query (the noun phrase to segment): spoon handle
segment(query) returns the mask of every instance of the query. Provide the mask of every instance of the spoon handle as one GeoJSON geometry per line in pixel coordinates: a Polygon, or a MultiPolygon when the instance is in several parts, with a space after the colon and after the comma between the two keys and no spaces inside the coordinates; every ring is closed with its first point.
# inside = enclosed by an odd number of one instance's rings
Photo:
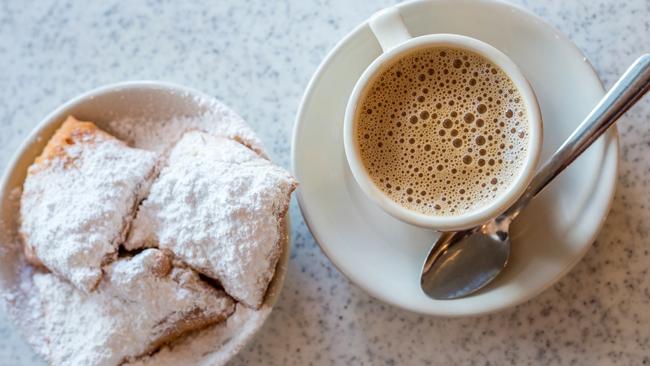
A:
{"type": "Polygon", "coordinates": [[[594,108],[578,127],[536,174],[526,191],[502,216],[509,216],[513,218],[551,181],[568,166],[615,122],[650,89],[650,54],[644,54],[634,62],[594,108]]]}

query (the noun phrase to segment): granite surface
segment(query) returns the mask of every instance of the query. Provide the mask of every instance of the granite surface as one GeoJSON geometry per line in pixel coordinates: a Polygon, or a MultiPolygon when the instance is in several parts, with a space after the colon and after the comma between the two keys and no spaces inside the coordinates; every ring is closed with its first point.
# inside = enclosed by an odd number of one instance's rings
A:
{"type": "MultiPolygon", "coordinates": [[[[468,319],[443,319],[417,315],[380,303],[346,280],[324,256],[306,228],[294,203],[292,210],[294,245],[286,283],[277,307],[255,341],[234,360],[232,364],[307,365],[348,364],[352,365],[439,364],[488,365],[633,365],[650,364],[650,146],[650,97],[646,97],[619,125],[622,152],[618,187],[612,210],[592,249],[568,276],[530,302],[498,314],[468,319]]],[[[216,96],[238,111],[259,133],[276,161],[289,167],[290,134],[302,92],[320,61],[340,38],[375,11],[393,1],[263,1],[101,1],[38,1],[4,0],[0,2],[0,171],[33,126],[47,113],[76,94],[102,84],[131,79],[161,79],[191,86],[216,96]]],[[[650,0],[608,1],[518,0],[514,1],[541,16],[567,34],[587,55],[608,87],[639,53],[650,51],[650,0]]],[[[0,365],[41,365],[4,315],[0,315],[0,365]]]]}

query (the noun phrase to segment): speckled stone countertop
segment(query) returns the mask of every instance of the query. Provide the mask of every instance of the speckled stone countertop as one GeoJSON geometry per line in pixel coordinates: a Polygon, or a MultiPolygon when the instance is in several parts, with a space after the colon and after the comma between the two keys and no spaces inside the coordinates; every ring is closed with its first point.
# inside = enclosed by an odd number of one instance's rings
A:
{"type": "MultiPolygon", "coordinates": [[[[391,365],[397,364],[532,365],[548,364],[559,365],[650,365],[650,128],[650,98],[646,98],[619,123],[622,151],[617,193],[609,217],[593,248],[568,276],[536,298],[520,306],[494,315],[465,319],[443,319],[417,315],[380,303],[346,280],[324,256],[306,228],[295,205],[292,209],[294,245],[284,290],[277,306],[258,338],[232,363],[237,364],[304,365],[310,364],[391,365]]],[[[322,0],[318,1],[130,1],[37,1],[5,0],[0,3],[0,170],[4,169],[17,146],[39,120],[58,105],[81,92],[111,82],[132,79],[160,79],[191,86],[218,97],[239,112],[258,131],[275,160],[288,168],[291,130],[303,90],[320,61],[341,37],[376,10],[393,2],[387,0],[369,1],[322,0]]],[[[610,1],[606,0],[552,1],[516,0],[563,31],[587,54],[608,87],[640,53],[650,51],[650,0],[610,1]]],[[[0,315],[0,365],[41,365],[4,315],[0,315]]]]}

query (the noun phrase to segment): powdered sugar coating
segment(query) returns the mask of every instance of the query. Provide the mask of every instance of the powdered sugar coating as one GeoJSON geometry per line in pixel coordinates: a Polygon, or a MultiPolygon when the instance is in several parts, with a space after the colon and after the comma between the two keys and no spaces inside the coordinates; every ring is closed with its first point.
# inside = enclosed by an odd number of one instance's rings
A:
{"type": "Polygon", "coordinates": [[[116,119],[109,123],[110,129],[115,136],[128,142],[134,146],[139,148],[162,153],[168,150],[179,140],[183,133],[189,130],[199,130],[215,136],[227,137],[241,142],[255,151],[261,156],[266,157],[261,141],[241,117],[220,103],[203,100],[199,100],[200,104],[205,104],[209,112],[196,116],[179,116],[169,119],[129,118],[116,119]]]}
{"type": "MultiPolygon", "coordinates": [[[[124,114],[117,114],[115,118],[111,110],[98,112],[103,116],[97,120],[106,120],[106,115],[113,121],[102,127],[119,137],[124,139],[137,148],[147,148],[159,153],[166,153],[176,142],[182,133],[190,129],[197,129],[237,140],[252,148],[262,156],[265,156],[258,138],[239,116],[217,101],[196,96],[196,102],[205,107],[196,114],[185,115],[181,112],[155,119],[148,117],[124,118],[124,114]]],[[[168,364],[173,365],[186,364],[219,365],[223,364],[242,348],[245,344],[259,328],[270,312],[286,272],[286,252],[282,251],[284,259],[278,273],[274,275],[261,307],[254,310],[237,303],[237,311],[225,321],[213,324],[202,330],[183,335],[150,357],[139,359],[135,362],[150,365],[168,364]]],[[[11,310],[12,317],[19,324],[30,344],[42,355],[49,357],[50,342],[44,335],[46,316],[53,316],[47,319],[48,323],[68,324],[82,334],[86,331],[87,324],[69,324],[65,319],[70,315],[62,311],[45,313],[42,304],[49,302],[67,302],[67,293],[63,291],[60,296],[52,296],[50,291],[39,292],[34,285],[34,272],[38,270],[28,265],[20,258],[20,278],[17,282],[18,287],[5,293],[4,300],[11,310]]],[[[16,239],[3,245],[0,249],[9,252],[15,257],[18,250],[8,245],[15,242],[15,247],[20,247],[20,241],[16,239]]],[[[285,218],[282,225],[281,236],[282,248],[286,248],[288,239],[285,218]]],[[[72,291],[71,285],[56,276],[48,274],[49,279],[63,284],[66,291],[72,291]]],[[[51,328],[62,334],[72,333],[73,329],[51,328]]],[[[86,352],[72,342],[67,347],[86,352]]],[[[60,333],[47,333],[49,338],[58,338],[60,333]]],[[[144,105],[142,110],[147,110],[151,106],[144,105]]],[[[17,186],[18,197],[21,191],[17,186]]],[[[110,345],[120,347],[119,343],[110,345]]],[[[97,351],[91,347],[90,352],[97,351]]],[[[108,348],[103,352],[111,352],[108,348]]],[[[134,115],[140,115],[138,110],[134,115]]]]}
{"type": "Polygon", "coordinates": [[[198,131],[192,131],[185,134],[172,150],[167,163],[152,186],[149,196],[141,205],[126,246],[128,250],[144,246],[155,246],[168,249],[196,270],[219,281],[229,295],[255,309],[261,305],[267,287],[273,275],[280,252],[279,242],[281,237],[280,219],[286,212],[291,194],[296,183],[290,174],[236,141],[227,138],[217,137],[198,131]]]}
{"type": "Polygon", "coordinates": [[[127,364],[133,366],[163,366],[194,365],[209,366],[225,365],[232,355],[244,345],[233,342],[233,338],[245,335],[251,336],[272,310],[269,306],[258,309],[252,309],[238,302],[235,310],[226,320],[199,332],[191,334],[175,342],[173,348],[165,347],[148,357],[144,357],[127,364]],[[209,361],[205,359],[206,355],[210,355],[209,361]]]}
{"type": "Polygon", "coordinates": [[[78,291],[68,283],[51,274],[36,273],[33,277],[36,292],[34,296],[43,315],[41,333],[48,341],[40,350],[51,364],[64,365],[116,365],[133,358],[148,353],[164,337],[169,327],[173,327],[188,319],[199,318],[205,320],[205,325],[223,320],[234,311],[234,302],[221,291],[215,289],[202,282],[195,273],[187,269],[175,268],[168,275],[157,273],[161,260],[161,252],[155,249],[148,249],[132,258],[118,260],[107,269],[106,277],[95,292],[87,294],[78,291]]]}
{"type": "MultiPolygon", "coordinates": [[[[33,164],[25,181],[21,201],[21,231],[28,251],[33,251],[35,255],[46,267],[69,281],[81,290],[90,291],[97,285],[102,275],[101,265],[114,260],[119,244],[124,240],[135,206],[148,187],[157,159],[154,153],[129,147],[122,142],[98,130],[86,130],[82,133],[67,136],[71,144],[56,146],[60,154],[33,164]]],[[[62,128],[74,128],[78,121],[69,119],[62,128]]]]}

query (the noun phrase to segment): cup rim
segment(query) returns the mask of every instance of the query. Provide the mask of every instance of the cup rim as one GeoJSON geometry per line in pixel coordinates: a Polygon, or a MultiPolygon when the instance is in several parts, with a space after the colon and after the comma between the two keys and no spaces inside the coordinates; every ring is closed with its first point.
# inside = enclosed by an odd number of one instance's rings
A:
{"type": "Polygon", "coordinates": [[[503,212],[521,196],[534,176],[542,145],[543,130],[541,114],[536,96],[528,81],[515,63],[501,51],[486,43],[473,38],[461,35],[441,33],[425,35],[412,38],[378,56],[365,70],[357,81],[348,100],[345,113],[343,130],[344,134],[343,139],[346,158],[351,171],[356,181],[367,196],[393,217],[417,226],[443,231],[453,231],[466,229],[480,225],[503,212]],[[425,214],[402,207],[391,199],[377,187],[366,171],[361,160],[359,149],[355,141],[355,118],[359,101],[369,83],[385,64],[396,59],[400,55],[418,48],[427,48],[432,46],[464,49],[481,55],[500,67],[509,77],[522,96],[526,108],[529,127],[528,152],[523,166],[516,178],[504,192],[486,205],[457,216],[438,216],[425,214]]]}

